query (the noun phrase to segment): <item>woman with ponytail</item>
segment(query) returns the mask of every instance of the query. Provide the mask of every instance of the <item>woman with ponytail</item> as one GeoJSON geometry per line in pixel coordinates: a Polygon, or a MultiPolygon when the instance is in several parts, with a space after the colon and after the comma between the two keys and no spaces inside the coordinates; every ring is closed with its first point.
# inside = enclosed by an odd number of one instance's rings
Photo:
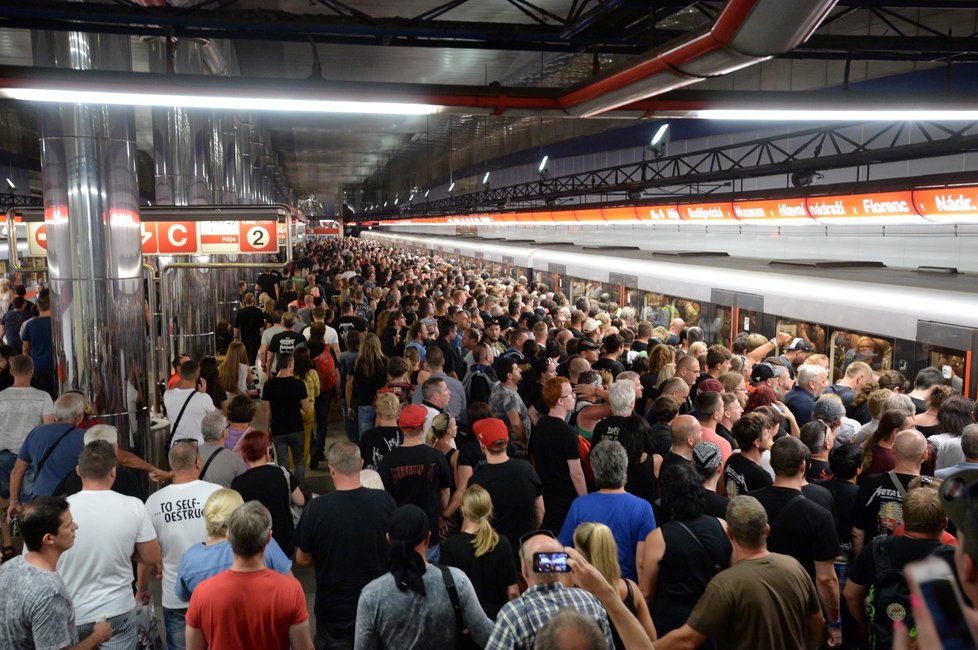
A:
{"type": "MultiPolygon", "coordinates": [[[[656,640],[656,632],[644,597],[636,583],[621,576],[621,571],[618,561],[618,549],[611,529],[602,523],[586,522],[577,526],[573,533],[574,548],[579,551],[618,593],[626,607],[638,620],[649,639],[656,640]]],[[[616,648],[621,649],[625,647],[617,631],[612,623],[612,634],[616,648]]]]}
{"type": "Polygon", "coordinates": [[[478,485],[469,485],[463,494],[461,508],[463,519],[461,531],[447,539],[442,549],[442,563],[461,569],[471,580],[480,603],[488,616],[494,619],[500,609],[505,603],[519,595],[514,553],[507,538],[500,536],[490,524],[493,513],[491,497],[485,489],[478,485]]]}
{"type": "Polygon", "coordinates": [[[484,646],[492,631],[492,622],[481,609],[471,582],[461,570],[427,564],[426,556],[431,527],[426,512],[414,505],[403,505],[394,512],[388,534],[388,572],[366,585],[361,593],[357,608],[355,636],[357,648],[459,648],[467,636],[480,647],[484,646]],[[462,620],[456,625],[451,588],[460,607],[462,620]]]}

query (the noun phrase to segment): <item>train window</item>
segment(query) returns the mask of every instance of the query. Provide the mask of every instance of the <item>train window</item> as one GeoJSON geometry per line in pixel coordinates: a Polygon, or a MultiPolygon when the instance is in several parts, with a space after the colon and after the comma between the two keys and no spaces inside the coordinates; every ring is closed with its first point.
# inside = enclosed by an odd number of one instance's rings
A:
{"type": "Polygon", "coordinates": [[[719,344],[730,347],[731,343],[730,341],[731,321],[731,311],[730,307],[718,306],[713,309],[712,318],[709,318],[709,312],[703,313],[698,324],[700,328],[704,330],[705,339],[710,345],[719,344]]]}
{"type": "Polygon", "coordinates": [[[833,330],[829,342],[830,371],[832,375],[831,380],[834,381],[842,377],[848,365],[854,361],[862,361],[870,365],[873,370],[883,370],[892,368],[893,354],[893,341],[876,335],[842,330],[833,330]]]}
{"type": "Polygon", "coordinates": [[[824,327],[818,324],[809,322],[778,318],[776,322],[776,331],[786,333],[796,338],[802,338],[811,344],[815,354],[826,354],[826,331],[824,327]]]}
{"type": "Polygon", "coordinates": [[[965,380],[969,373],[967,355],[965,351],[923,344],[928,364],[940,370],[944,379],[944,385],[950,386],[957,394],[965,394],[965,380]]]}
{"type": "Polygon", "coordinates": [[[688,324],[698,324],[701,317],[701,302],[652,292],[647,292],[645,296],[642,311],[642,319],[650,321],[655,328],[660,326],[668,328],[674,318],[681,318],[688,324]]]}

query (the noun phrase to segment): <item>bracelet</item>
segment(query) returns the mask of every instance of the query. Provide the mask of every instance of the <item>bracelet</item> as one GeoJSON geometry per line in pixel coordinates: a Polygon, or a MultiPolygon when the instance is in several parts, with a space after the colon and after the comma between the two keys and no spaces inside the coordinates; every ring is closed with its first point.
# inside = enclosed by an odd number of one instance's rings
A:
{"type": "Polygon", "coordinates": [[[841,628],[843,624],[841,617],[840,619],[834,622],[826,622],[827,627],[831,629],[841,629],[841,628]]]}
{"type": "Polygon", "coordinates": [[[778,345],[776,337],[772,338],[769,341],[773,346],[778,347],[778,345]]]}

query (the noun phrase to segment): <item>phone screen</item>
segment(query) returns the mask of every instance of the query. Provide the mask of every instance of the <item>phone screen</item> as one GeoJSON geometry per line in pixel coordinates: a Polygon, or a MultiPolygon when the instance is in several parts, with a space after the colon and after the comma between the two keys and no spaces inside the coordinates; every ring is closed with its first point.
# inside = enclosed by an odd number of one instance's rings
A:
{"type": "Polygon", "coordinates": [[[934,620],[937,631],[942,641],[944,650],[970,650],[974,648],[975,644],[952,584],[948,579],[937,578],[923,582],[919,585],[922,596],[934,620]]]}
{"type": "Polygon", "coordinates": [[[533,568],[535,573],[566,573],[570,572],[570,568],[567,563],[568,554],[564,552],[539,552],[533,554],[533,568]]]}

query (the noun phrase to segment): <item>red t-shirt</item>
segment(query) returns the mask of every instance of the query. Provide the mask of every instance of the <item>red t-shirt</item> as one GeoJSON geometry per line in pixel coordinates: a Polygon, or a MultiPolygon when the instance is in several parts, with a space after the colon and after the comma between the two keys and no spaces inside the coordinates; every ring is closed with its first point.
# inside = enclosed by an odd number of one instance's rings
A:
{"type": "Polygon", "coordinates": [[[721,454],[721,467],[725,467],[728,460],[732,453],[732,448],[729,442],[713,430],[711,430],[701,427],[702,431],[702,442],[710,442],[714,443],[719,447],[721,454]]]}
{"type": "Polygon", "coordinates": [[[289,627],[308,620],[306,598],[300,583],[293,577],[282,575],[269,569],[244,573],[227,570],[204,581],[194,590],[186,617],[186,625],[202,631],[210,650],[238,650],[242,648],[289,649],[289,627]]]}

